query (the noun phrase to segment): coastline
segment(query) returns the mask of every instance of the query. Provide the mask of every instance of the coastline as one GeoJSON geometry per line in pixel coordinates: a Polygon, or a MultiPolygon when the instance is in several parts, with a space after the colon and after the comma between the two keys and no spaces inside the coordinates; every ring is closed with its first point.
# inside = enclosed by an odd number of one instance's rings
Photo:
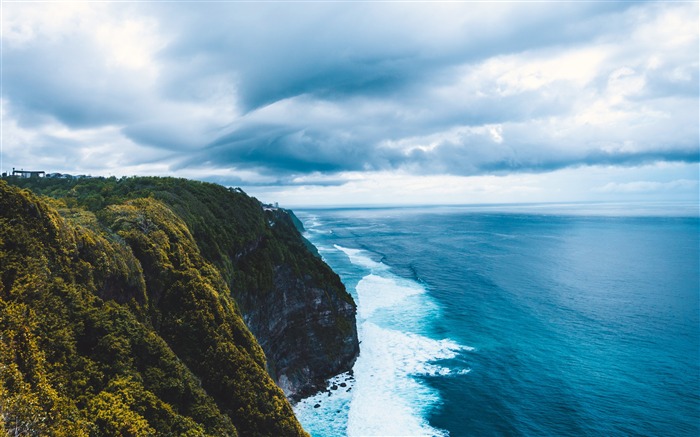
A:
{"type": "Polygon", "coordinates": [[[424,286],[414,280],[396,275],[388,265],[376,260],[377,256],[362,249],[354,249],[323,241],[322,236],[334,236],[331,230],[322,228],[321,222],[305,217],[306,238],[317,246],[324,260],[339,274],[358,305],[357,322],[360,352],[351,373],[344,373],[329,380],[325,388],[311,396],[300,400],[294,406],[295,413],[307,431],[316,436],[337,435],[447,435],[446,431],[435,428],[428,423],[427,418],[440,401],[438,393],[421,380],[427,377],[448,377],[467,374],[471,369],[462,367],[447,367],[438,363],[451,360],[474,349],[436,335],[426,329],[432,320],[439,318],[439,310],[430,299],[424,286]]]}

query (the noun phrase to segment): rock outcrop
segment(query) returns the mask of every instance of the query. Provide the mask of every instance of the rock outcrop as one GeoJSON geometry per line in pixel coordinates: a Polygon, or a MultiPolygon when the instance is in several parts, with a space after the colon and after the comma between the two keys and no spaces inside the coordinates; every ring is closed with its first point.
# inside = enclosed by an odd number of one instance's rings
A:
{"type": "MultiPolygon", "coordinates": [[[[283,257],[272,262],[272,288],[266,293],[243,293],[234,291],[234,296],[241,306],[247,324],[259,341],[266,353],[271,374],[289,397],[298,398],[325,387],[325,380],[332,376],[350,369],[359,351],[355,319],[356,305],[345,289],[339,278],[323,261],[306,250],[307,243],[299,233],[289,212],[281,209],[265,212],[272,229],[272,238],[284,242],[283,246],[291,248],[297,257],[283,257]]],[[[260,246],[257,251],[265,251],[267,246],[260,246]]]]}

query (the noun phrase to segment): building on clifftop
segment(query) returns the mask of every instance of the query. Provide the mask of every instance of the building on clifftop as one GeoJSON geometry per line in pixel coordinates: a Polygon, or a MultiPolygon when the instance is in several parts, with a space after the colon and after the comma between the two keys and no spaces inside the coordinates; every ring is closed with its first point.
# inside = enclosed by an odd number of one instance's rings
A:
{"type": "Polygon", "coordinates": [[[12,176],[16,176],[24,178],[36,178],[45,177],[46,173],[43,171],[34,171],[16,170],[13,168],[12,176]]]}

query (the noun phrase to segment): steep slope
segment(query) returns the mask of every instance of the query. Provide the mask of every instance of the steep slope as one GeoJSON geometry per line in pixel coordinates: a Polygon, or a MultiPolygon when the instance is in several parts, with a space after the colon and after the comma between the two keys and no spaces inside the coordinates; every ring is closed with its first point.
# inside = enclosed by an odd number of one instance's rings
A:
{"type": "Polygon", "coordinates": [[[265,371],[266,361],[262,350],[244,323],[219,272],[201,257],[198,247],[184,222],[162,203],[150,197],[107,207],[100,214],[101,220],[130,246],[143,269],[149,300],[148,314],[153,327],[194,374],[202,380],[202,386],[232,420],[242,435],[291,435],[298,426],[282,393],[265,371]]]}
{"type": "Polygon", "coordinates": [[[287,211],[275,209],[264,211],[259,202],[241,192],[210,184],[167,178],[148,178],[61,180],[11,180],[59,200],[41,199],[0,182],[0,411],[5,423],[41,434],[91,435],[120,433],[134,435],[162,434],[257,435],[299,435],[303,433],[280,389],[273,384],[268,371],[289,396],[297,396],[321,385],[325,378],[350,368],[358,352],[354,303],[335,274],[307,248],[287,211]]]}
{"type": "Polygon", "coordinates": [[[340,372],[350,369],[359,351],[355,321],[355,305],[336,274],[320,259],[308,250],[308,244],[294,227],[293,218],[283,209],[262,208],[259,202],[239,190],[225,188],[219,185],[171,178],[136,177],[132,178],[95,178],[75,180],[29,179],[14,179],[12,183],[27,187],[38,193],[58,198],[69,206],[81,206],[94,210],[101,219],[106,206],[120,204],[129,199],[151,197],[168,206],[186,225],[200,250],[202,257],[218,269],[237,303],[249,328],[255,336],[266,354],[268,371],[289,397],[296,397],[324,386],[324,380],[340,372]]]}
{"type": "Polygon", "coordinates": [[[247,324],[256,335],[270,360],[275,365],[271,369],[279,384],[287,394],[300,396],[325,386],[324,381],[329,377],[350,369],[359,351],[355,320],[356,306],[338,277],[326,264],[307,250],[306,245],[296,229],[289,214],[282,210],[268,210],[266,216],[272,228],[272,240],[277,242],[282,250],[277,251],[272,247],[263,244],[256,255],[252,253],[241,262],[241,267],[260,262],[260,256],[269,256],[271,282],[260,288],[267,291],[260,293],[234,293],[244,313],[247,324]]]}
{"type": "Polygon", "coordinates": [[[21,191],[0,181],[0,413],[6,431],[11,435],[138,435],[167,434],[194,435],[237,435],[234,425],[200,386],[198,379],[178,358],[163,340],[133,313],[147,300],[145,287],[138,263],[127,248],[110,241],[85,227],[71,224],[59,216],[56,211],[30,193],[21,191]],[[120,300],[129,301],[129,306],[100,298],[101,293],[114,293],[115,288],[121,289],[120,300]],[[128,286],[119,286],[125,280],[128,286]]]}

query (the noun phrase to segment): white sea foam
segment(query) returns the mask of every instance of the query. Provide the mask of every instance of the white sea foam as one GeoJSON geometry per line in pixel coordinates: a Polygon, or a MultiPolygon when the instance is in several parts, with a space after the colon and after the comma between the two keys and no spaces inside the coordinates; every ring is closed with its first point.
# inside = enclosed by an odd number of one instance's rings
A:
{"type": "Polygon", "coordinates": [[[466,373],[469,369],[452,369],[435,364],[436,360],[455,358],[460,351],[469,349],[449,340],[434,340],[419,335],[383,328],[371,322],[365,322],[360,325],[359,335],[362,340],[362,352],[354,367],[354,378],[348,373],[341,374],[328,381],[327,390],[302,400],[294,406],[295,413],[304,419],[304,424],[313,431],[314,436],[335,436],[339,435],[360,436],[447,436],[446,432],[430,426],[424,418],[427,412],[440,399],[435,391],[419,383],[414,377],[459,374],[466,373]]]}
{"type": "Polygon", "coordinates": [[[390,276],[380,276],[373,274],[365,276],[357,285],[356,290],[358,297],[358,316],[362,319],[368,319],[377,310],[381,308],[392,308],[411,296],[424,293],[425,289],[418,283],[390,276]]]}
{"type": "Polygon", "coordinates": [[[332,230],[326,230],[322,229],[322,224],[319,220],[317,216],[310,216],[303,223],[305,231],[302,235],[306,238],[309,239],[313,238],[311,234],[332,234],[332,230]]]}
{"type": "Polygon", "coordinates": [[[334,250],[334,249],[326,247],[321,246],[317,246],[317,250],[320,252],[324,253],[333,252],[334,250]]]}
{"type": "MultiPolygon", "coordinates": [[[[372,260],[363,250],[346,248],[336,245],[336,249],[343,251],[352,263],[369,269],[371,273],[363,277],[356,286],[358,301],[358,334],[361,341],[361,353],[354,368],[357,380],[348,415],[348,435],[368,436],[375,435],[399,435],[403,436],[430,435],[447,435],[442,431],[431,427],[425,419],[427,413],[439,400],[439,393],[416,380],[416,376],[441,376],[468,371],[468,369],[453,369],[435,364],[436,361],[455,358],[460,351],[469,349],[449,340],[437,340],[402,330],[408,323],[394,323],[389,326],[380,326],[377,312],[381,309],[390,312],[400,313],[410,318],[423,319],[435,316],[436,308],[427,298],[419,298],[427,293],[425,287],[415,281],[395,276],[386,265],[372,260]]],[[[428,320],[416,320],[414,324],[421,324],[428,320]]]]}
{"type": "Polygon", "coordinates": [[[348,435],[355,436],[394,435],[402,436],[437,435],[447,435],[442,431],[431,427],[424,418],[428,410],[440,400],[436,391],[418,382],[414,377],[430,375],[447,375],[454,371],[433,363],[437,360],[455,358],[459,352],[465,348],[449,340],[435,340],[415,334],[383,328],[369,321],[360,324],[359,335],[362,340],[361,353],[354,367],[356,382],[355,389],[348,416],[348,435]]]}
{"type": "Polygon", "coordinates": [[[394,328],[401,328],[401,330],[410,330],[424,324],[424,319],[435,317],[438,310],[431,300],[419,296],[426,293],[425,287],[418,282],[400,277],[392,273],[387,265],[373,260],[362,249],[350,249],[335,245],[334,247],[347,255],[351,263],[369,270],[371,273],[361,278],[355,287],[358,309],[358,321],[366,320],[376,315],[377,310],[384,309],[389,310],[383,313],[384,318],[394,315],[394,328]]]}
{"type": "Polygon", "coordinates": [[[343,247],[336,244],[334,247],[339,250],[345,253],[348,257],[351,263],[370,269],[372,271],[384,271],[389,270],[387,266],[381,263],[374,261],[370,257],[366,255],[366,252],[360,249],[352,249],[343,247]]]}
{"type": "Polygon", "coordinates": [[[355,381],[351,374],[347,372],[331,378],[328,382],[326,391],[322,391],[297,403],[293,408],[297,417],[302,418],[304,426],[313,432],[313,436],[342,436],[348,434],[347,425],[349,407],[353,396],[352,390],[354,389],[355,381]]]}
{"type": "Polygon", "coordinates": [[[438,308],[430,299],[424,286],[415,281],[396,276],[387,265],[373,260],[365,251],[334,245],[335,249],[343,252],[353,264],[368,272],[357,283],[355,288],[358,307],[358,335],[360,342],[360,354],[354,366],[354,385],[346,382],[347,387],[341,390],[322,392],[295,405],[295,411],[315,437],[340,435],[361,436],[447,436],[447,432],[433,427],[426,421],[429,411],[440,402],[439,393],[420,381],[418,377],[461,375],[467,373],[470,369],[448,367],[439,364],[441,360],[450,360],[471,349],[448,339],[437,340],[418,333],[438,315],[438,308]]]}

